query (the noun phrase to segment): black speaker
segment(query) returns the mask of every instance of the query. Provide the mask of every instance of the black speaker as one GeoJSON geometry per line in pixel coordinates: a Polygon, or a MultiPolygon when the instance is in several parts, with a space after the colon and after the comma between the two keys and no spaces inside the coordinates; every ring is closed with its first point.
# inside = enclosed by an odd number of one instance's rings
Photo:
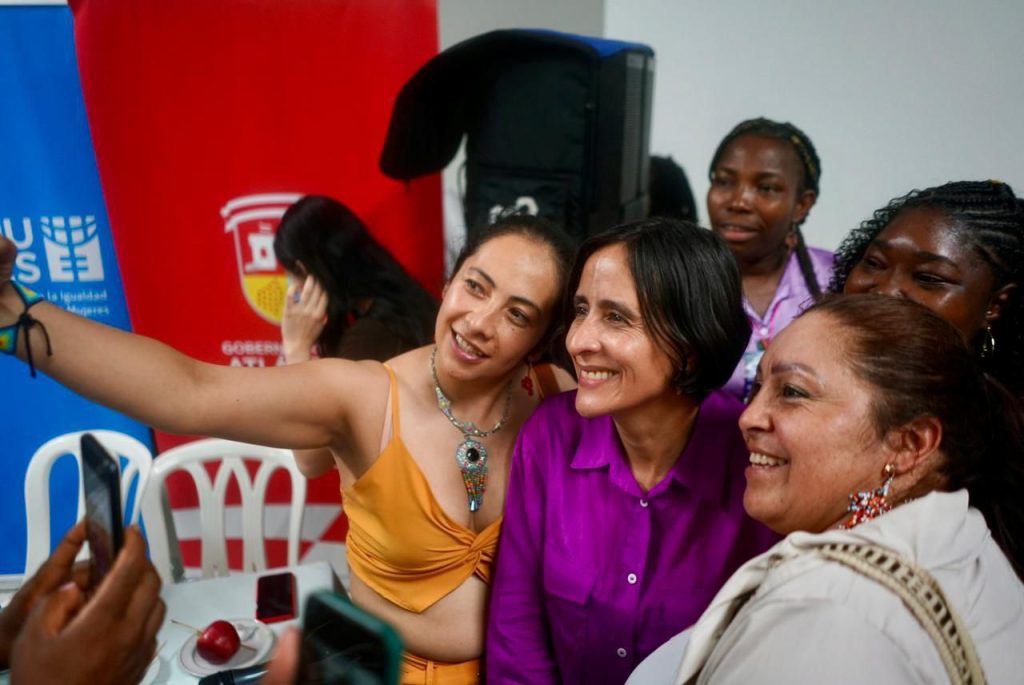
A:
{"type": "Polygon", "coordinates": [[[553,219],[580,239],[620,222],[643,217],[646,212],[650,116],[654,69],[653,51],[648,46],[544,31],[499,30],[473,38],[444,51],[422,67],[404,87],[397,99],[381,159],[381,168],[388,176],[403,180],[442,169],[455,154],[464,134],[466,139],[465,219],[470,230],[487,225],[506,212],[521,211],[553,219]]]}

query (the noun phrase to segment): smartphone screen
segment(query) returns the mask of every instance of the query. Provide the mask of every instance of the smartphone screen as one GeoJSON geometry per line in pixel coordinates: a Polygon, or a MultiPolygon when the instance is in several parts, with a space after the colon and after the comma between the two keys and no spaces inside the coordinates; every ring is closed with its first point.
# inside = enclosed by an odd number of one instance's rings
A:
{"type": "Polygon", "coordinates": [[[123,531],[119,467],[115,460],[90,433],[81,436],[82,470],[82,484],[85,502],[87,534],[90,551],[90,587],[95,588],[110,569],[123,543],[123,531]]]}
{"type": "Polygon", "coordinates": [[[257,579],[257,595],[256,618],[265,623],[270,623],[292,619],[296,617],[295,593],[295,577],[290,571],[263,576],[257,579]]]}
{"type": "Polygon", "coordinates": [[[394,685],[398,680],[401,646],[398,636],[390,626],[355,606],[339,595],[327,592],[322,592],[311,595],[305,607],[300,661],[296,685],[311,683],[327,685],[394,685]]]}

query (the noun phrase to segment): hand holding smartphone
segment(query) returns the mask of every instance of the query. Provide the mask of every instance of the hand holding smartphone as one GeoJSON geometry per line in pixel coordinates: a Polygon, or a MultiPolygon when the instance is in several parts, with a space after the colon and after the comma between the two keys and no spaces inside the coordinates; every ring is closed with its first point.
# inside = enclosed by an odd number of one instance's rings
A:
{"type": "Polygon", "coordinates": [[[110,569],[123,544],[124,539],[120,483],[120,470],[117,460],[88,432],[81,436],[80,443],[82,459],[82,484],[85,502],[87,535],[90,551],[89,587],[94,590],[110,569]]]}
{"type": "Polygon", "coordinates": [[[398,683],[402,649],[401,642],[396,632],[387,624],[352,604],[343,596],[329,592],[319,592],[310,596],[305,607],[298,673],[295,685],[394,685],[398,683]]]}

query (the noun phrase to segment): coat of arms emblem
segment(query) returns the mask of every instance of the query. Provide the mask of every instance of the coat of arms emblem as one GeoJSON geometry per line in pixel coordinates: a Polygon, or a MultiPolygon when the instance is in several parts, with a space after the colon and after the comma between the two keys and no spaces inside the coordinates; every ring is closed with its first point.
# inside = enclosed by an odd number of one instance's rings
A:
{"type": "Polygon", "coordinates": [[[275,232],[282,215],[289,206],[300,198],[300,194],[270,193],[238,197],[226,203],[220,212],[225,224],[225,232],[233,234],[238,271],[242,290],[248,303],[256,313],[268,322],[279,325],[281,321],[287,287],[287,278],[274,253],[273,246],[275,232]]]}

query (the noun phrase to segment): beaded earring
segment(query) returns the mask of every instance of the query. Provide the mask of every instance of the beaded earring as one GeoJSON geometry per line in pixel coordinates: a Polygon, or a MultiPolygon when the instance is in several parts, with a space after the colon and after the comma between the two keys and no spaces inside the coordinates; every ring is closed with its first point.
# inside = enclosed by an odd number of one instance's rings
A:
{"type": "Polygon", "coordinates": [[[893,505],[887,500],[895,474],[895,465],[887,464],[884,469],[886,479],[882,486],[874,490],[860,491],[849,495],[850,502],[847,511],[852,515],[837,527],[843,529],[850,529],[862,523],[873,519],[891,510],[893,505]]]}

